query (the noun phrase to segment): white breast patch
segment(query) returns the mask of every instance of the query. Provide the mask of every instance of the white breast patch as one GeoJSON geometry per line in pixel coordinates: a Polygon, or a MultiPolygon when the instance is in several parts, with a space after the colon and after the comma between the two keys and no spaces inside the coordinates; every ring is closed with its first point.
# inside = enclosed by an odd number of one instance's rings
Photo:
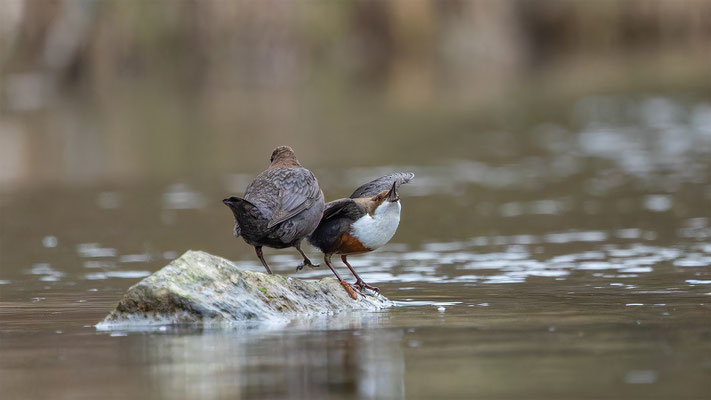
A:
{"type": "Polygon", "coordinates": [[[401,208],[400,201],[394,202],[385,201],[376,209],[373,216],[367,214],[359,219],[352,225],[353,231],[353,236],[357,238],[365,247],[374,250],[386,244],[394,235],[399,224],[401,208]]]}

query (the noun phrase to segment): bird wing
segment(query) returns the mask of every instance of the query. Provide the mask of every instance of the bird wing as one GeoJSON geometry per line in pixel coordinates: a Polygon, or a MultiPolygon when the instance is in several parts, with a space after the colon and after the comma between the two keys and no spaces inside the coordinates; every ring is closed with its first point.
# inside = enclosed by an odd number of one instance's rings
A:
{"type": "Polygon", "coordinates": [[[349,198],[343,198],[326,203],[323,216],[317,228],[308,236],[308,242],[325,252],[329,250],[350,227],[352,223],[356,221],[366,214],[366,208],[358,202],[349,198]]]}
{"type": "Polygon", "coordinates": [[[415,177],[414,173],[407,172],[403,173],[399,173],[399,172],[380,177],[357,188],[349,197],[352,198],[360,198],[373,196],[385,190],[390,190],[394,182],[396,185],[396,189],[401,185],[409,182],[415,177]]]}
{"type": "Polygon", "coordinates": [[[350,198],[343,198],[326,203],[322,221],[331,220],[340,217],[344,217],[356,221],[366,213],[365,207],[350,198]]]}
{"type": "Polygon", "coordinates": [[[272,205],[272,213],[267,228],[270,228],[280,223],[293,217],[303,211],[309,208],[322,197],[321,191],[316,178],[311,172],[303,168],[274,168],[272,174],[272,179],[268,180],[273,184],[272,193],[278,193],[275,200],[272,205]]]}

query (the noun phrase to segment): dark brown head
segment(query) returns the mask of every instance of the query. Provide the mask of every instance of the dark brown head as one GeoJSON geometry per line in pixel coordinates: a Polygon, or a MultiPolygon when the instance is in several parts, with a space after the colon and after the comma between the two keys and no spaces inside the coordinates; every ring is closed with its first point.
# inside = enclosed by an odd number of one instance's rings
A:
{"type": "Polygon", "coordinates": [[[292,148],[288,146],[279,146],[273,150],[270,160],[272,166],[301,166],[297,159],[294,152],[292,148]]]}

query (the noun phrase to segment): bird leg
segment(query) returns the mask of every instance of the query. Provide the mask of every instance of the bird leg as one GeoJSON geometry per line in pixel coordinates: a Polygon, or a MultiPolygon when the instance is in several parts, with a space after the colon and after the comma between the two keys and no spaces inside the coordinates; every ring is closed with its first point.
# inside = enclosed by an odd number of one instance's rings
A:
{"type": "Polygon", "coordinates": [[[347,261],[347,255],[342,255],[341,258],[343,262],[349,269],[355,277],[358,280],[353,285],[359,287],[361,291],[365,288],[375,291],[376,293],[380,293],[380,290],[376,287],[369,285],[363,281],[347,261]]]}
{"type": "Polygon", "coordinates": [[[272,274],[272,272],[270,269],[263,256],[262,250],[262,246],[255,246],[256,253],[264,267],[266,268],[268,274],[272,274]]]}
{"type": "Polygon", "coordinates": [[[300,248],[300,242],[295,245],[295,247],[300,254],[301,254],[304,259],[302,263],[298,266],[297,265],[296,269],[298,272],[306,266],[308,266],[312,268],[316,268],[320,266],[319,264],[314,265],[311,261],[300,248]]]}
{"type": "Polygon", "coordinates": [[[344,288],[348,293],[352,299],[357,300],[357,294],[353,288],[346,282],[342,279],[333,267],[330,262],[331,254],[324,254],[324,261],[334,274],[339,282],[344,288]]]}

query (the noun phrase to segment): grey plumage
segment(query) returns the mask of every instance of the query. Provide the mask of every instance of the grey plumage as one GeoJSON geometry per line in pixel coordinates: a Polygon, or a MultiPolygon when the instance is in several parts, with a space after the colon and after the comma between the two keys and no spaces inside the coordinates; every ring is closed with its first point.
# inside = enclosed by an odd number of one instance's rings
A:
{"type": "Polygon", "coordinates": [[[323,194],[314,175],[298,163],[292,149],[286,146],[281,146],[274,150],[269,168],[261,173],[247,187],[243,198],[231,197],[222,201],[232,209],[235,220],[233,232],[235,237],[242,236],[245,241],[256,248],[258,256],[266,268],[270,271],[261,253],[261,246],[277,248],[296,247],[304,258],[304,263],[299,267],[312,264],[300,249],[300,241],[315,230],[322,216],[325,204],[323,194]]]}
{"type": "Polygon", "coordinates": [[[264,217],[269,220],[266,228],[270,228],[288,219],[313,206],[319,199],[323,202],[323,197],[316,178],[311,171],[301,167],[279,167],[265,170],[247,187],[244,198],[252,203],[260,209],[264,217]]]}
{"type": "Polygon", "coordinates": [[[339,214],[355,221],[361,217],[367,212],[364,206],[355,202],[352,198],[343,198],[326,203],[322,220],[332,219],[337,214],[339,214]]]}
{"type": "Polygon", "coordinates": [[[360,198],[373,196],[385,190],[389,190],[395,182],[396,191],[400,185],[410,182],[415,177],[414,173],[407,172],[405,173],[395,173],[384,176],[367,183],[357,188],[348,198],[360,198]]]}

